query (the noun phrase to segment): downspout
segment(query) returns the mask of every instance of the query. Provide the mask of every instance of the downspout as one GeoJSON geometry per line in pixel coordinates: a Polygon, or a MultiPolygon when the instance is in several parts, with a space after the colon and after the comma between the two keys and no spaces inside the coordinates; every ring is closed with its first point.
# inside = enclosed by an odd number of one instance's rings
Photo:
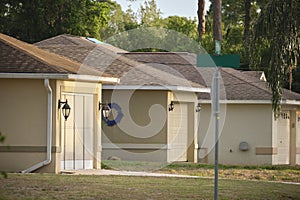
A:
{"type": "Polygon", "coordinates": [[[44,79],[44,85],[48,94],[48,98],[47,103],[48,103],[47,108],[47,156],[46,160],[43,161],[34,165],[31,167],[20,172],[23,173],[30,173],[42,167],[51,163],[51,157],[52,139],[52,90],[49,83],[49,79],[44,79]]]}

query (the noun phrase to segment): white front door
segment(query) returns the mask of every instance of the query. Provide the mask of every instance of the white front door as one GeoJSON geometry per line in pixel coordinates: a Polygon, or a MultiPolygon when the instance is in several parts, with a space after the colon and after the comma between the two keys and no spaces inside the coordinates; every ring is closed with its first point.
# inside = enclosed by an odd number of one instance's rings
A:
{"type": "Polygon", "coordinates": [[[288,111],[282,111],[278,120],[277,138],[277,142],[278,154],[277,153],[278,159],[278,164],[289,164],[290,158],[290,112],[288,111]]]}
{"type": "MultiPolygon", "coordinates": [[[[62,140],[61,147],[62,145],[61,162],[61,170],[93,169],[94,151],[94,99],[93,95],[82,94],[78,94],[62,93],[62,101],[68,100],[68,104],[70,105],[71,109],[70,115],[66,122],[62,115],[62,119],[61,134],[62,140]]],[[[61,115],[61,108],[59,111],[61,115]]]]}

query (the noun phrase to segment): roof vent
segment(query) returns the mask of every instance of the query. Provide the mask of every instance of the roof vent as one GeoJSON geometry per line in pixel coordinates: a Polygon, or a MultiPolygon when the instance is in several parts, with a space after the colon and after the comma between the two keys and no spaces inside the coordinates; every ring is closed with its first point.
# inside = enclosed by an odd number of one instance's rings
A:
{"type": "Polygon", "coordinates": [[[94,43],[99,44],[107,44],[107,43],[100,41],[95,38],[92,38],[86,37],[86,39],[94,43]]]}

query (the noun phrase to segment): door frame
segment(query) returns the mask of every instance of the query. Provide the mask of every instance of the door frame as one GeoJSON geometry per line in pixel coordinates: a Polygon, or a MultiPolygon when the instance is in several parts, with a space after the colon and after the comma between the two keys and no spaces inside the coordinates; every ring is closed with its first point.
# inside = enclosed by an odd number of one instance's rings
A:
{"type": "MultiPolygon", "coordinates": [[[[98,156],[97,153],[97,145],[99,145],[97,140],[98,136],[97,131],[98,128],[97,123],[97,115],[96,110],[97,106],[97,98],[96,94],[87,93],[79,92],[68,92],[62,91],[60,95],[61,99],[63,99],[63,96],[66,95],[70,95],[74,97],[77,96],[88,97],[86,96],[92,97],[93,103],[92,109],[93,111],[93,115],[92,113],[93,119],[93,123],[92,121],[93,127],[92,135],[93,134],[92,138],[93,142],[92,155],[93,159],[92,160],[92,169],[98,168],[97,161],[98,161],[97,156],[98,156]]],[[[63,141],[64,141],[63,137],[65,137],[65,128],[65,124],[64,119],[61,113],[61,110],[57,111],[59,112],[60,120],[59,118],[60,126],[60,139],[61,153],[59,161],[60,171],[65,170],[62,166],[63,159],[62,161],[62,159],[64,152],[65,149],[63,141]]],[[[83,144],[83,148],[85,145],[86,144],[83,144]]],[[[74,109],[73,107],[73,113],[74,111],[75,107],[74,109]]],[[[77,169],[72,169],[75,170],[77,169]]]]}

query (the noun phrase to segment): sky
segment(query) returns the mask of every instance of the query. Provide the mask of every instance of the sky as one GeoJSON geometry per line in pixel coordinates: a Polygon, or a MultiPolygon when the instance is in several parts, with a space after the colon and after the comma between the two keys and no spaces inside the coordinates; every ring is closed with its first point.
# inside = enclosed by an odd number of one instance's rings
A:
{"type": "MultiPolygon", "coordinates": [[[[159,10],[163,13],[162,15],[164,18],[170,16],[176,15],[184,17],[189,17],[193,19],[198,16],[197,15],[197,0],[156,0],[156,3],[159,10]]],[[[122,6],[123,11],[125,11],[128,7],[128,5],[131,5],[131,8],[135,11],[146,1],[144,0],[136,0],[136,2],[130,2],[127,0],[114,0],[122,6]]],[[[209,5],[208,1],[206,4],[206,9],[208,9],[209,5]]]]}

